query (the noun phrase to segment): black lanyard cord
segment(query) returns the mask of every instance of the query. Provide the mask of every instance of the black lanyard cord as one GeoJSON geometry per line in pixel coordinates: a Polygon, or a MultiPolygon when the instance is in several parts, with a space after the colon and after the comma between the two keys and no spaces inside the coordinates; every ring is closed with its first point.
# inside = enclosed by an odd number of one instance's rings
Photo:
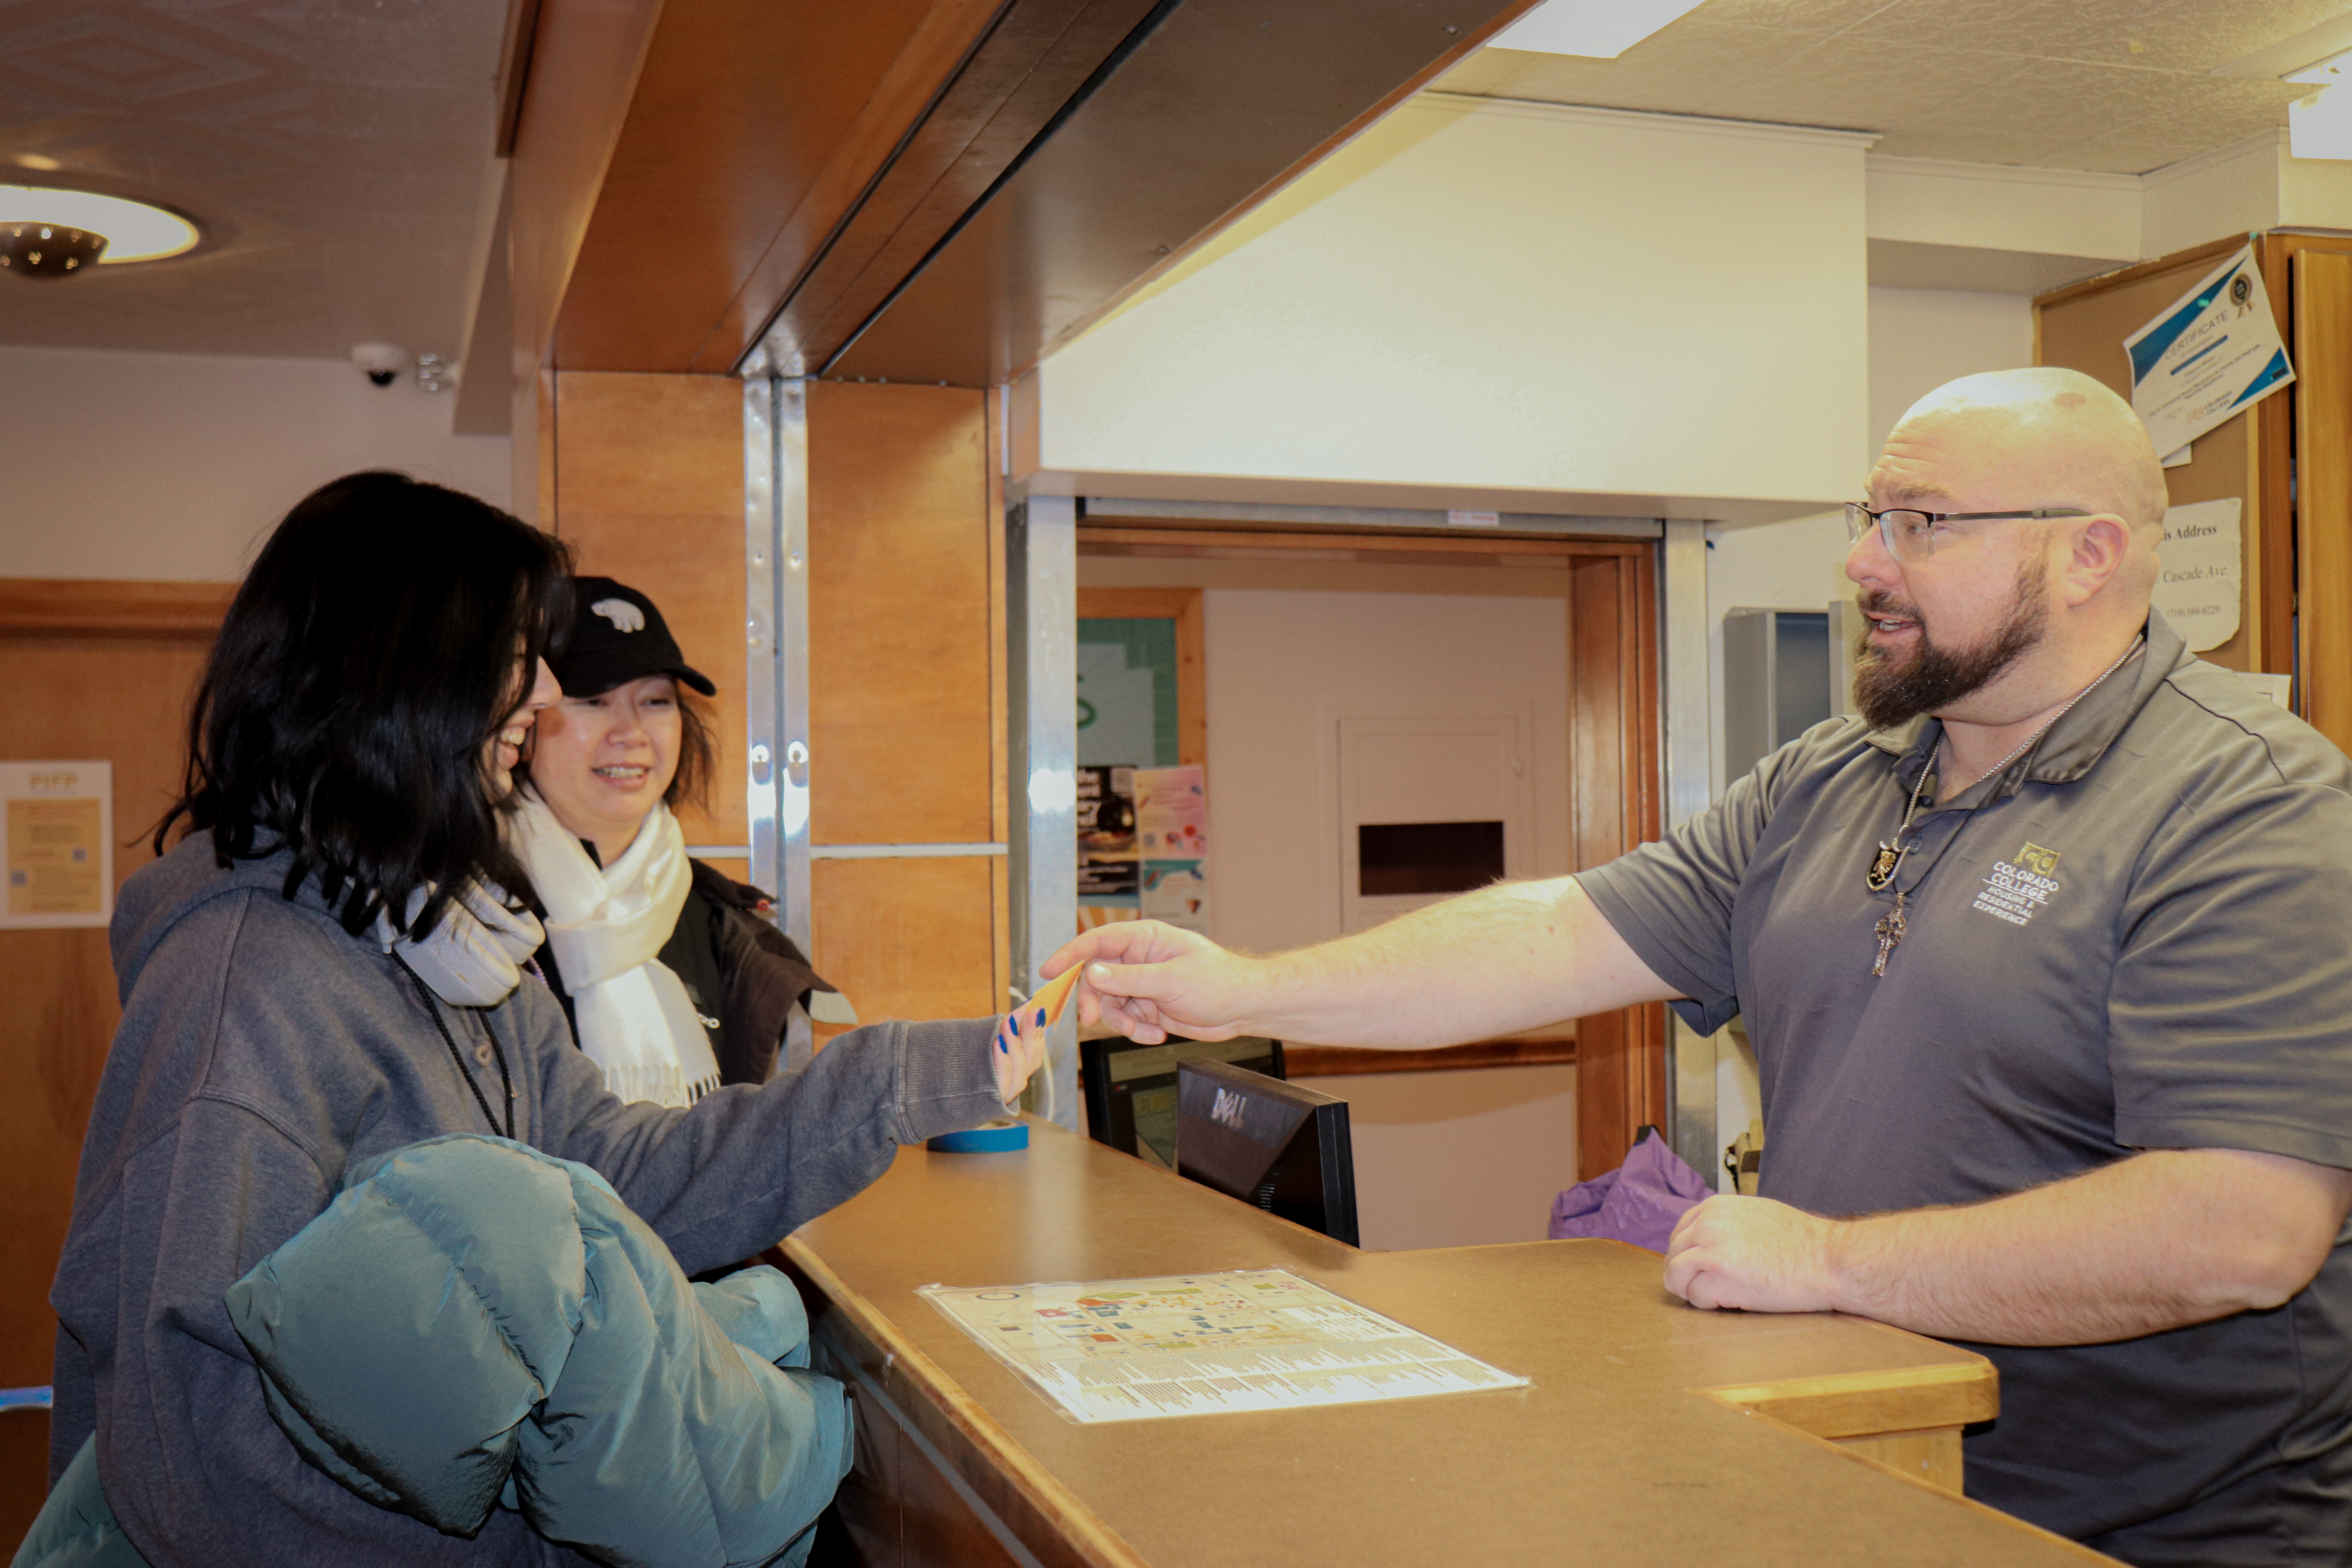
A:
{"type": "MultiPolygon", "coordinates": [[[[415,970],[394,951],[391,955],[413,982],[427,1012],[447,1047],[453,1061],[482,1110],[493,1134],[500,1135],[502,1131],[477,1079],[466,1065],[463,1055],[441,1015],[436,997],[415,970]]],[[[499,1068],[505,1099],[506,1119],[502,1135],[511,1141],[514,1137],[514,1095],[505,1052],[486,1013],[484,1023],[499,1068]]]]}

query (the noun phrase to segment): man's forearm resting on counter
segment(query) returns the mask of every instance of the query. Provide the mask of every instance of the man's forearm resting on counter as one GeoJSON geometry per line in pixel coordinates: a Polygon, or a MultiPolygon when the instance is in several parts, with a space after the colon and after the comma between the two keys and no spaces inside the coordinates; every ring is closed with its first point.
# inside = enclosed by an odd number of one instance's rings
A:
{"type": "Polygon", "coordinates": [[[1102,1021],[1139,1040],[1155,1044],[1170,1028],[1203,1039],[1251,1034],[1336,1046],[1423,1048],[1481,1039],[1672,995],[1569,877],[1533,882],[1503,883],[1402,915],[1372,930],[1294,952],[1262,957],[1232,953],[1200,937],[1152,922],[1119,922],[1087,932],[1050,959],[1041,971],[1048,979],[1076,963],[1091,963],[1079,994],[1082,1020],[1102,1021]]]}
{"type": "Polygon", "coordinates": [[[2352,1206],[2352,1173],[2274,1154],[2231,1150],[2151,1151],[2079,1176],[1973,1205],[1915,1210],[1848,1220],[1828,1220],[1764,1198],[1714,1197],[1684,1215],[1669,1245],[1665,1286],[1696,1306],[1769,1311],[1844,1310],[1924,1333],[1990,1343],[2058,1345],[2112,1342],[2284,1303],[2313,1279],[2352,1206]]]}

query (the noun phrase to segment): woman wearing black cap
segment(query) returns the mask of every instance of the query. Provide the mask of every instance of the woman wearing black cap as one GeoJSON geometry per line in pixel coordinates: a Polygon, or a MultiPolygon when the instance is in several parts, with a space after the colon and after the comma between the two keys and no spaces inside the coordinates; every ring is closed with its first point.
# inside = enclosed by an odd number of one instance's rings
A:
{"type": "Polygon", "coordinates": [[[684,689],[714,696],[714,683],[689,666],[650,598],[608,577],[575,578],[576,616],[556,674],[564,700],[540,715],[513,835],[543,906],[549,940],[538,956],[572,1022],[575,1037],[623,1099],[684,1106],[722,1082],[763,1082],[772,1072],[791,1005],[805,1000],[825,1022],[856,1022],[845,1001],[813,973],[804,956],[761,915],[771,907],[764,895],[688,858],[672,804],[700,797],[715,762],[709,721],[684,689]]]}

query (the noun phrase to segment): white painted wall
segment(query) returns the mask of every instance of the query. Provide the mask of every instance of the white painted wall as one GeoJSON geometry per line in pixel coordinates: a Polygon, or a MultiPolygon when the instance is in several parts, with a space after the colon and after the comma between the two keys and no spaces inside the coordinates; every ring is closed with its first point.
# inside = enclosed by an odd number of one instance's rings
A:
{"type": "Polygon", "coordinates": [[[1356,1160],[1360,1226],[1363,1246],[1381,1251],[1543,1240],[1553,1198],[1577,1181],[1575,1067],[1555,1065],[1319,1078],[1302,1081],[1349,1101],[1350,1135],[1356,1160]]]}
{"type": "MultiPolygon", "coordinates": [[[[1214,935],[1223,942],[1261,951],[1292,947],[1339,934],[1335,721],[1341,715],[1533,711],[1540,876],[1568,869],[1566,573],[1549,569],[1248,560],[1080,558],[1080,586],[1203,588],[1214,935]]],[[[1540,1239],[1554,1194],[1576,1181],[1575,1068],[1546,1066],[1320,1079],[1316,1086],[1349,1100],[1365,1245],[1395,1248],[1540,1239]]]]}
{"type": "Polygon", "coordinates": [[[1567,620],[1564,600],[1212,589],[1203,597],[1215,937],[1223,943],[1255,951],[1284,950],[1341,933],[1337,731],[1340,718],[1515,714],[1532,739],[1536,834],[1533,875],[1559,875],[1569,870],[1567,620]]]}
{"type": "Polygon", "coordinates": [[[1015,446],[1014,478],[1039,490],[1123,495],[1346,501],[1694,516],[1787,516],[1838,496],[1862,457],[1866,426],[1863,141],[1845,135],[1424,94],[1344,148],[1160,288],[1045,362],[1015,446]]]}
{"type": "Polygon", "coordinates": [[[1869,238],[1922,244],[2131,260],[2140,257],[2142,206],[2140,182],[2134,176],[1872,155],[1866,162],[1866,224],[1869,238]]]}
{"type": "Polygon", "coordinates": [[[2145,195],[2142,255],[2151,258],[2244,231],[2273,226],[2281,222],[2280,186],[2284,131],[2252,138],[2141,176],[2145,195]]]}
{"type": "Polygon", "coordinates": [[[403,383],[378,390],[342,362],[0,347],[0,577],[227,581],[240,578],[258,540],[303,493],[341,474],[365,468],[395,468],[506,506],[511,479],[508,438],[449,435],[450,400],[403,383]]]}
{"type": "MultiPolygon", "coordinates": [[[[2026,296],[1946,290],[1874,289],[1869,291],[1869,454],[1873,461],[1892,427],[1916,400],[1951,379],[1982,371],[2026,366],[2032,363],[2032,300],[2026,296]]],[[[1849,492],[1858,491],[1860,474],[1849,484],[1849,492]]]]}

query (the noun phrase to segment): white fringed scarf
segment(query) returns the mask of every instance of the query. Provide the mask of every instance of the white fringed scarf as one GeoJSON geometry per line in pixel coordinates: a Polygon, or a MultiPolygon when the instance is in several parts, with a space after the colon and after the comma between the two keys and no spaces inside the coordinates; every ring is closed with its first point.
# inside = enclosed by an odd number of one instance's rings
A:
{"type": "Polygon", "coordinates": [[[608,1087],[623,1100],[685,1107],[719,1084],[719,1071],[708,1035],[681,980],[656,957],[677,926],[692,882],[681,829],[665,805],[656,804],[628,848],[611,866],[600,868],[535,791],[524,790],[510,833],[548,914],[546,930],[563,986],[571,996],[580,1045],[603,1071],[608,1087]]]}

